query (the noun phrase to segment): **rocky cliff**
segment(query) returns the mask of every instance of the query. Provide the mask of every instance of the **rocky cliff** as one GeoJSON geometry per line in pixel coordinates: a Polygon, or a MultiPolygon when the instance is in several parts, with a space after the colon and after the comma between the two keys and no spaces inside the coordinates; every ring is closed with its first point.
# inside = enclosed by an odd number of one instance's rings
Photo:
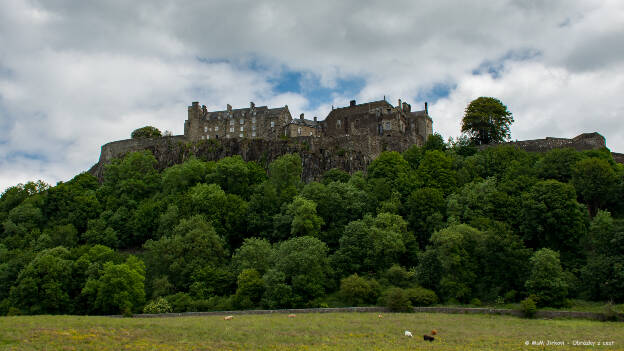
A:
{"type": "Polygon", "coordinates": [[[333,168],[338,168],[350,173],[358,171],[365,171],[368,166],[381,152],[386,150],[405,151],[410,145],[408,138],[359,136],[346,136],[333,138],[299,137],[275,140],[255,139],[225,139],[190,142],[183,136],[173,136],[150,139],[133,139],[114,142],[103,145],[99,162],[88,171],[101,180],[105,164],[132,151],[149,150],[155,157],[157,161],[157,168],[161,170],[176,164],[182,163],[193,156],[205,161],[215,161],[228,156],[239,155],[246,161],[256,161],[266,167],[272,161],[282,155],[290,153],[298,153],[302,159],[303,172],[302,179],[307,182],[318,179],[326,171],[333,168]]]}

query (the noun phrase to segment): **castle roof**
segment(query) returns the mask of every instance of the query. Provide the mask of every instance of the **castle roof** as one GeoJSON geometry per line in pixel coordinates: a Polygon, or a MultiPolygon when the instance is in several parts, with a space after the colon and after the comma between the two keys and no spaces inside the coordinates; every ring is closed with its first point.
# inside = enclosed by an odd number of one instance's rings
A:
{"type": "Polygon", "coordinates": [[[296,118],[289,122],[289,124],[293,124],[302,126],[313,127],[313,128],[318,126],[318,122],[307,119],[296,118]]]}
{"type": "Polygon", "coordinates": [[[209,118],[212,116],[217,116],[219,115],[224,116],[230,115],[233,117],[251,116],[254,111],[256,114],[256,116],[263,117],[275,117],[280,116],[283,112],[288,111],[288,106],[273,108],[269,108],[266,106],[255,106],[253,109],[249,107],[245,108],[227,110],[215,111],[211,111],[206,114],[206,117],[209,118]]]}
{"type": "Polygon", "coordinates": [[[327,118],[331,116],[341,117],[345,117],[365,114],[378,108],[382,109],[385,108],[394,108],[391,104],[385,100],[380,100],[361,104],[353,105],[345,107],[333,109],[329,114],[327,118]]]}

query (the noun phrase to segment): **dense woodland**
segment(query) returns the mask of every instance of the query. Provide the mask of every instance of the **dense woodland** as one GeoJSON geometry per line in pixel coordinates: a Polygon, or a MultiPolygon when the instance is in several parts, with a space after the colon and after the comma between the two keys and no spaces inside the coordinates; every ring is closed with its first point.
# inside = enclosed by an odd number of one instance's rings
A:
{"type": "Polygon", "coordinates": [[[106,166],[102,184],[86,172],[53,187],[38,181],[7,188],[0,198],[0,314],[110,314],[148,312],[366,305],[386,305],[398,310],[406,306],[441,303],[516,302],[529,298],[541,306],[565,306],[569,299],[624,302],[624,167],[614,162],[608,149],[580,152],[564,148],[543,154],[529,153],[507,145],[478,151],[463,141],[445,143],[440,135],[431,136],[424,147],[413,146],[404,153],[384,152],[362,173],[348,174],[336,169],[326,172],[320,182],[301,183],[302,164],[299,155],[284,155],[267,167],[232,156],[213,163],[194,159],[158,172],[150,152],[134,152],[106,166]]]}

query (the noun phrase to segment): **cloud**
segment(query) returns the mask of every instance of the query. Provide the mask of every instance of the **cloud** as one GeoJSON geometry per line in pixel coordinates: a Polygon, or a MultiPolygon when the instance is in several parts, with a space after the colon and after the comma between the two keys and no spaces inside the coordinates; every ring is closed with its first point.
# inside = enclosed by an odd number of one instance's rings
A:
{"type": "Polygon", "coordinates": [[[251,100],[259,105],[288,106],[292,114],[324,118],[332,106],[346,106],[350,100],[404,99],[419,109],[428,100],[435,128],[446,136],[457,136],[464,107],[477,96],[496,96],[509,106],[516,119],[511,135],[518,139],[573,135],[594,130],[604,134],[611,149],[624,151],[624,133],[617,119],[624,110],[618,94],[622,89],[624,48],[624,4],[618,1],[508,1],[473,3],[445,0],[421,3],[405,0],[384,2],[364,1],[234,1],[222,2],[188,1],[181,4],[162,0],[123,2],[119,1],[0,1],[0,120],[0,190],[17,183],[41,178],[50,183],[68,179],[96,163],[101,144],[128,136],[133,129],[148,124],[180,134],[189,102],[198,100],[212,110],[222,110],[226,104],[246,107],[251,100]]]}

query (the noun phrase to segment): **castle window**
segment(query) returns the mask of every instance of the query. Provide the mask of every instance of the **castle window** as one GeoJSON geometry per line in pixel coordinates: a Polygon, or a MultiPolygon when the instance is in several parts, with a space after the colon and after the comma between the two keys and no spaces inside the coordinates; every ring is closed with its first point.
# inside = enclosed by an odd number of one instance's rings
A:
{"type": "Polygon", "coordinates": [[[208,127],[206,125],[204,128],[204,132],[207,132],[208,131],[208,127]]]}
{"type": "Polygon", "coordinates": [[[253,115],[254,116],[256,116],[256,112],[254,110],[253,115]]]}
{"type": "Polygon", "coordinates": [[[255,131],[256,130],[256,126],[254,125],[252,125],[252,131],[255,131]]]}
{"type": "Polygon", "coordinates": [[[309,135],[312,136],[313,134],[313,132],[310,132],[309,135]]]}
{"type": "Polygon", "coordinates": [[[383,125],[383,129],[386,130],[391,130],[391,123],[389,122],[384,122],[383,125]]]}
{"type": "Polygon", "coordinates": [[[229,130],[229,132],[234,132],[234,127],[230,127],[229,130]]]}
{"type": "Polygon", "coordinates": [[[241,138],[243,138],[243,133],[240,133],[239,136],[241,138]]]}
{"type": "Polygon", "coordinates": [[[217,126],[215,126],[215,132],[219,130],[219,127],[217,126]]]}
{"type": "Polygon", "coordinates": [[[201,138],[203,141],[205,138],[205,136],[202,135],[201,138]]]}
{"type": "Polygon", "coordinates": [[[210,136],[208,135],[206,135],[206,139],[209,140],[210,138],[210,136]]]}
{"type": "Polygon", "coordinates": [[[242,117],[240,120],[240,124],[244,124],[244,120],[242,117]]]}
{"type": "Polygon", "coordinates": [[[341,120],[337,120],[336,127],[339,128],[341,127],[341,120]]]}
{"type": "Polygon", "coordinates": [[[230,134],[226,134],[226,138],[230,139],[228,138],[230,138],[230,134]]]}
{"type": "Polygon", "coordinates": [[[254,132],[256,131],[252,132],[252,137],[256,137],[256,132],[254,132]]]}
{"type": "Polygon", "coordinates": [[[270,123],[271,128],[275,127],[275,123],[276,122],[272,121],[270,123]]]}
{"type": "Polygon", "coordinates": [[[298,135],[301,135],[301,127],[298,127],[298,135]]]}
{"type": "Polygon", "coordinates": [[[228,124],[233,125],[234,125],[234,120],[233,119],[229,121],[231,122],[228,124]]]}
{"type": "Polygon", "coordinates": [[[244,132],[244,128],[242,125],[240,128],[241,133],[243,130],[244,132]]]}
{"type": "MultiPolygon", "coordinates": [[[[256,122],[256,118],[254,117],[252,117],[252,123],[255,123],[256,122]]],[[[255,113],[254,114],[255,116],[255,113]]]]}

